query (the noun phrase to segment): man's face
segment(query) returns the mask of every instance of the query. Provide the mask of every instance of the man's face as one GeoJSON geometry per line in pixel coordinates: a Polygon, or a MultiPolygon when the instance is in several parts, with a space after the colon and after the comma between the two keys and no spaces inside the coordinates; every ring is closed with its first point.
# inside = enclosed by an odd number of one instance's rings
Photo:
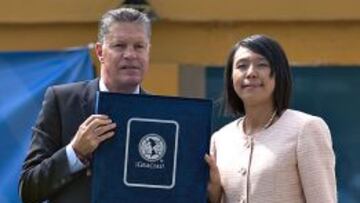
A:
{"type": "Polygon", "coordinates": [[[112,92],[116,92],[131,93],[142,81],[145,73],[148,69],[149,65],[149,57],[150,43],[146,32],[143,25],[135,23],[115,23],[110,26],[108,34],[106,35],[102,44],[98,43],[96,46],[96,52],[101,64],[101,75],[107,88],[112,92]]]}

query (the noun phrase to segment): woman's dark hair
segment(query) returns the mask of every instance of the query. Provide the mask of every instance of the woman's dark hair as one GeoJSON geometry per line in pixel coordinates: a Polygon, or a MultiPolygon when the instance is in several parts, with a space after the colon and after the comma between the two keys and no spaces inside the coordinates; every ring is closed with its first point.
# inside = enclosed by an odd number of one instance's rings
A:
{"type": "Polygon", "coordinates": [[[227,61],[225,69],[224,80],[224,87],[225,111],[232,113],[237,116],[238,115],[244,115],[245,111],[243,102],[236,93],[233,86],[232,74],[233,68],[234,56],[239,47],[243,47],[248,49],[255,53],[262,55],[270,64],[271,71],[270,76],[273,77],[275,76],[275,87],[273,95],[274,104],[274,108],[277,112],[277,115],[281,115],[282,112],[289,107],[290,98],[292,89],[292,78],[289,65],[288,60],[285,53],[279,43],[275,41],[275,40],[263,35],[252,35],[236,43],[229,55],[227,61]]]}

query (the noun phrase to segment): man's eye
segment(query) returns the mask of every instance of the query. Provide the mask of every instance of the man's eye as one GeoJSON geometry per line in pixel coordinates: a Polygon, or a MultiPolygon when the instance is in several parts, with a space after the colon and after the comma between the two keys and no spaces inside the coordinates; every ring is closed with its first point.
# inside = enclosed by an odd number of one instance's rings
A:
{"type": "Polygon", "coordinates": [[[145,47],[145,45],[139,44],[137,45],[135,45],[135,49],[144,49],[145,47]]]}
{"type": "Polygon", "coordinates": [[[124,44],[115,44],[114,47],[121,48],[125,48],[127,46],[124,44]]]}

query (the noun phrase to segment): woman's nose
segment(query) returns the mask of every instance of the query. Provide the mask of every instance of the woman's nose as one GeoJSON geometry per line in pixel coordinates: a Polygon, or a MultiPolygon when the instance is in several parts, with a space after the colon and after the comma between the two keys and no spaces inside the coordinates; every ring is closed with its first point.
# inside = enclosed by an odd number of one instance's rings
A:
{"type": "Polygon", "coordinates": [[[257,72],[256,74],[256,68],[254,64],[250,64],[246,72],[246,77],[250,77],[251,78],[256,77],[257,72]]]}

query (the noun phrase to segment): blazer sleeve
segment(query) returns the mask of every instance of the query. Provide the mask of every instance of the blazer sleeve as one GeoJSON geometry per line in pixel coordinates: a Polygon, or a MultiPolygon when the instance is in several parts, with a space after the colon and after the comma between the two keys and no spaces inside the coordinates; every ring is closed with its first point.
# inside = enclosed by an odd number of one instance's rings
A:
{"type": "Polygon", "coordinates": [[[26,203],[40,202],[50,197],[62,188],[73,179],[73,175],[70,172],[65,148],[61,142],[61,128],[60,115],[56,97],[53,88],[49,87],[46,92],[43,103],[35,125],[32,129],[32,136],[30,148],[23,164],[19,185],[19,193],[23,202],[26,203]]]}
{"type": "Polygon", "coordinates": [[[307,203],[316,203],[320,202],[333,203],[337,202],[335,169],[335,156],[333,151],[331,137],[329,129],[325,122],[321,118],[313,117],[305,123],[298,137],[297,150],[298,168],[302,186],[305,197],[307,203]]]}

